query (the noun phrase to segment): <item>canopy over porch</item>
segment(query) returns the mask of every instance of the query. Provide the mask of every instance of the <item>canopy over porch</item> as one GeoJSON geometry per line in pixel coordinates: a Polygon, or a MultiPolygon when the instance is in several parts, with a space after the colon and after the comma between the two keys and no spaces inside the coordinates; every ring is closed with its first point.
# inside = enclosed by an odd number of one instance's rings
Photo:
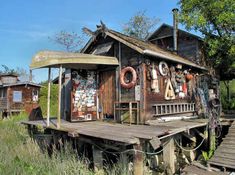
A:
{"type": "Polygon", "coordinates": [[[32,59],[32,61],[30,65],[30,69],[47,68],[51,67],[52,68],[59,68],[61,64],[63,68],[74,68],[79,69],[77,68],[90,69],[97,69],[98,65],[118,66],[118,61],[116,57],[102,56],[94,55],[90,54],[74,53],[67,52],[53,51],[41,51],[36,54],[32,59]]]}
{"type": "Polygon", "coordinates": [[[30,65],[30,69],[48,68],[48,87],[47,108],[47,126],[51,125],[50,124],[49,120],[50,112],[50,95],[51,73],[51,68],[59,68],[59,74],[58,78],[59,82],[58,101],[57,127],[58,128],[60,128],[61,114],[61,98],[62,76],[62,70],[63,68],[74,69],[82,69],[95,70],[101,68],[110,67],[115,67],[119,65],[118,59],[114,57],[103,56],[99,56],[90,54],[74,53],[55,51],[41,51],[36,54],[32,59],[32,61],[30,65]]]}

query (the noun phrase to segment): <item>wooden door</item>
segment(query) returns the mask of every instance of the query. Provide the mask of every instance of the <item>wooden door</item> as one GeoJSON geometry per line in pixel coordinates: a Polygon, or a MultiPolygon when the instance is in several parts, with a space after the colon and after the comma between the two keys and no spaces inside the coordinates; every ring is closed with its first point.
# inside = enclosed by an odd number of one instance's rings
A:
{"type": "Polygon", "coordinates": [[[115,92],[115,71],[108,71],[104,72],[101,72],[100,75],[99,92],[99,101],[100,106],[99,107],[101,116],[99,117],[102,118],[106,115],[106,116],[111,117],[114,115],[114,110],[115,92]]]}

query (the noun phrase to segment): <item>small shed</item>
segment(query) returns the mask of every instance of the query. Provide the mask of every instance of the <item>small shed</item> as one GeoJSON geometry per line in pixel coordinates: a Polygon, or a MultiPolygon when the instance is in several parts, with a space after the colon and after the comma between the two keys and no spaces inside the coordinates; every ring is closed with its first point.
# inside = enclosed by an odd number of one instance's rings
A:
{"type": "Polygon", "coordinates": [[[38,100],[40,88],[41,86],[32,82],[20,82],[17,75],[9,74],[2,74],[4,75],[0,75],[0,111],[2,115],[2,116],[6,116],[23,111],[30,113],[32,109],[38,106],[38,100]]]}
{"type": "Polygon", "coordinates": [[[200,99],[204,99],[208,100],[210,94],[201,92],[203,88],[206,92],[210,91],[214,97],[218,97],[217,86],[210,85],[211,78],[209,77],[207,68],[200,64],[195,63],[174,53],[162,49],[153,43],[130,37],[110,29],[105,26],[98,26],[97,30],[95,34],[81,51],[83,53],[71,53],[48,51],[39,52],[34,57],[31,64],[31,69],[42,68],[60,68],[59,86],[61,86],[59,95],[61,95],[59,103],[58,112],[62,119],[69,121],[91,120],[112,118],[117,122],[126,123],[145,124],[151,120],[167,117],[167,120],[172,118],[177,119],[177,117],[193,117],[200,113],[201,105],[200,99]],[[66,68],[63,74],[62,68],[66,68]]]}

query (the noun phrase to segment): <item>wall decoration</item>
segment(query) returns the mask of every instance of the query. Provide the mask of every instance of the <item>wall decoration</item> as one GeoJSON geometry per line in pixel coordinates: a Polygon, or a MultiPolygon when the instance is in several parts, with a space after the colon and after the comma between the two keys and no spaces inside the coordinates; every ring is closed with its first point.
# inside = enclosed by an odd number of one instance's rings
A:
{"type": "Polygon", "coordinates": [[[96,83],[97,85],[96,78],[96,73],[93,71],[84,71],[86,70],[78,72],[79,71],[73,71],[72,74],[72,117],[75,118],[85,119],[89,118],[90,119],[92,117],[86,117],[88,111],[96,110],[96,88],[97,90],[96,83]],[[80,112],[86,112],[82,114],[80,112]]]}
{"type": "Polygon", "coordinates": [[[159,64],[159,69],[160,73],[162,76],[166,76],[169,72],[169,69],[167,63],[163,61],[162,60],[159,64]]]}
{"type": "Polygon", "coordinates": [[[140,101],[141,96],[140,98],[141,95],[141,92],[140,85],[136,85],[135,88],[135,99],[136,101],[140,101]]]}
{"type": "Polygon", "coordinates": [[[176,73],[175,68],[176,67],[172,66],[170,68],[170,79],[173,87],[175,90],[177,86],[176,77],[176,73]]]}
{"type": "Polygon", "coordinates": [[[165,91],[165,97],[164,95],[165,99],[166,100],[171,100],[175,99],[175,93],[170,80],[169,78],[167,81],[167,83],[165,91]]]}
{"type": "Polygon", "coordinates": [[[126,67],[121,70],[120,77],[120,83],[123,88],[130,89],[134,87],[137,83],[137,75],[136,71],[133,67],[127,66],[129,67],[126,67]],[[128,72],[132,74],[132,80],[129,80],[129,82],[126,82],[125,79],[126,73],[128,73],[128,72]]]}
{"type": "Polygon", "coordinates": [[[154,63],[152,63],[151,74],[151,88],[153,92],[158,93],[160,92],[159,87],[158,77],[156,68],[155,67],[154,63]]]}

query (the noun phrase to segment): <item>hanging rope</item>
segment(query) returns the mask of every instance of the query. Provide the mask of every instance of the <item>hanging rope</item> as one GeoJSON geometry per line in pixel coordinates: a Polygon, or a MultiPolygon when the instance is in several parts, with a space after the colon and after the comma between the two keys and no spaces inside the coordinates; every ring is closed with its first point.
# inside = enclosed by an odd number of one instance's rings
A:
{"type": "Polygon", "coordinates": [[[108,151],[100,146],[94,143],[91,144],[93,145],[99,149],[100,150],[107,153],[112,154],[121,154],[131,152],[138,153],[136,152],[152,156],[160,154],[164,149],[166,144],[167,145],[169,143],[170,139],[169,140],[165,142],[162,146],[162,149],[157,152],[147,152],[135,149],[129,149],[122,151],[108,151]]]}
{"type": "MultiPolygon", "coordinates": [[[[179,144],[177,140],[175,138],[174,140],[177,146],[181,149],[188,152],[192,151],[196,151],[197,149],[201,147],[201,146],[205,140],[207,138],[204,137],[198,146],[192,149],[187,149],[183,147],[183,146],[179,144]]],[[[205,132],[206,131],[208,130],[209,122],[206,126],[205,132]]]]}

